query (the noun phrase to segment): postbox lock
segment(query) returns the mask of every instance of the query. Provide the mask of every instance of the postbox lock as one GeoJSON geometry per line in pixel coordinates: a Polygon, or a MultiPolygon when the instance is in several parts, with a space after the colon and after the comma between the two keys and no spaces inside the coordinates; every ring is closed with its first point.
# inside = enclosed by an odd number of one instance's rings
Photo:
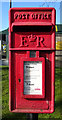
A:
{"type": "Polygon", "coordinates": [[[21,79],[18,79],[19,83],[21,82],[21,79]]]}

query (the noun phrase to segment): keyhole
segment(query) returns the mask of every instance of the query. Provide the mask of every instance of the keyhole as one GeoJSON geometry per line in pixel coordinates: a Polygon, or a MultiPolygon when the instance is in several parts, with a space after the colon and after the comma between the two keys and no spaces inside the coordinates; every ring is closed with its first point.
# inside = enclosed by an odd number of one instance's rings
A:
{"type": "Polygon", "coordinates": [[[21,79],[18,79],[19,83],[21,82],[21,79]]]}

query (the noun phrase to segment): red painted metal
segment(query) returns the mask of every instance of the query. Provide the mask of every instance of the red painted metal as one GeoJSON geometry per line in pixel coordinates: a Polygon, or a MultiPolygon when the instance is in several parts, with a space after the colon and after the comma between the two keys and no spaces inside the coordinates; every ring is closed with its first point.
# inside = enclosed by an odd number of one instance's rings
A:
{"type": "MultiPolygon", "coordinates": [[[[53,8],[11,8],[9,12],[9,108],[11,112],[15,112],[30,113],[50,113],[54,112],[54,92],[55,66],[55,9],[53,8]],[[27,61],[41,61],[42,63],[42,95],[25,95],[24,92],[24,62],[27,61]],[[34,57],[30,56],[30,52],[34,50],[36,54],[36,56],[34,57]]],[[[39,91],[39,88],[38,89],[39,91]]]]}

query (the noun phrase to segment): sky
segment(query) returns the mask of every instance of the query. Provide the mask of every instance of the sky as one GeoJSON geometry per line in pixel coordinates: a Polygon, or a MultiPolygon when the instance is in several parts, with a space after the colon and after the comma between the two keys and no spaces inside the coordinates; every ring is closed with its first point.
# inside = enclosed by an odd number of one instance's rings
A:
{"type": "MultiPolygon", "coordinates": [[[[60,8],[61,2],[13,2],[12,5],[12,7],[54,7],[56,10],[56,24],[60,24],[60,15],[61,17],[60,13],[60,10],[61,6],[60,8]]],[[[8,13],[10,6],[9,2],[4,2],[6,1],[1,2],[0,0],[0,18],[1,16],[0,23],[0,31],[7,29],[9,26],[9,18],[8,13]]],[[[38,1],[40,0],[36,0],[38,1]]],[[[13,1],[14,0],[12,0],[12,1],[13,1]]],[[[15,1],[16,1],[17,0],[15,0],[15,1]]]]}

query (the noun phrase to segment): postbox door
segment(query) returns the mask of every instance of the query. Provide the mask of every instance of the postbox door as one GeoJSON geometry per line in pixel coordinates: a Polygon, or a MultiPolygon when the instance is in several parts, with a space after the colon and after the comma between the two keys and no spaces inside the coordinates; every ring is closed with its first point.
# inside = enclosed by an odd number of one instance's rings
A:
{"type": "Polygon", "coordinates": [[[34,58],[24,57],[23,54],[16,53],[16,105],[17,107],[19,103],[20,105],[20,100],[25,99],[41,99],[45,97],[45,62],[45,58],[41,57],[42,58],[34,58]],[[44,74],[42,74],[43,72],[44,74]]]}
{"type": "Polygon", "coordinates": [[[33,58],[25,57],[18,53],[16,53],[16,108],[18,108],[18,107],[22,102],[20,101],[24,101],[22,100],[26,101],[26,99],[33,99],[33,100],[37,99],[41,99],[45,98],[45,59],[44,57],[38,58],[33,58]]]}

